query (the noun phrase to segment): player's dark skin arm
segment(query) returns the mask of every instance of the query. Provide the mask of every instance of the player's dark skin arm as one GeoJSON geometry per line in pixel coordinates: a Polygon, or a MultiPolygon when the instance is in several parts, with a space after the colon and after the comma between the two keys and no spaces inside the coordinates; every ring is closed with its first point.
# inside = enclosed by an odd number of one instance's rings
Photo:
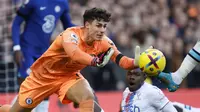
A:
{"type": "MultiPolygon", "coordinates": [[[[24,20],[24,18],[18,15],[17,15],[14,20],[13,22],[12,29],[12,37],[14,45],[19,45],[19,41],[20,35],[19,37],[20,33],[20,26],[24,20]]],[[[21,64],[23,57],[22,53],[20,49],[16,49],[18,50],[14,50],[14,59],[18,67],[22,66],[21,65],[21,64]]]]}
{"type": "MultiPolygon", "coordinates": [[[[13,43],[14,41],[17,46],[19,44],[20,26],[24,20],[24,18],[18,15],[17,15],[14,20],[12,27],[12,33],[13,37],[12,35],[13,43]]],[[[21,50],[19,48],[18,50],[14,50],[14,59],[16,63],[18,68],[19,68],[23,65],[20,65],[23,63],[21,63],[23,59],[23,55],[21,50]]],[[[21,84],[24,80],[24,78],[19,78],[18,76],[18,84],[21,85],[21,84]]]]}

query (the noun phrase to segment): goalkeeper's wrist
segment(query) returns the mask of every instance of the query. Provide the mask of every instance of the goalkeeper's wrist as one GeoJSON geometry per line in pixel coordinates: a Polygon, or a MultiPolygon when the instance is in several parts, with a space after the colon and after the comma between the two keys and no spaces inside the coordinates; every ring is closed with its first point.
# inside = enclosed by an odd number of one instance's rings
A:
{"type": "Polygon", "coordinates": [[[21,49],[20,45],[14,45],[13,47],[13,51],[17,51],[21,50],[21,49]]]}
{"type": "Polygon", "coordinates": [[[97,66],[98,57],[94,57],[91,62],[91,66],[97,66]]]}

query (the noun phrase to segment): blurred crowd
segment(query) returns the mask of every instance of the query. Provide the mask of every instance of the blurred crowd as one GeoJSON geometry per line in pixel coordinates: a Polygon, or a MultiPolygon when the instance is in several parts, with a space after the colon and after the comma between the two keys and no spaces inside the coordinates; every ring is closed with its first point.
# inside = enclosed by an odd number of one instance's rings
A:
{"type": "MultiPolygon", "coordinates": [[[[108,27],[107,34],[114,42],[120,51],[125,55],[132,57],[134,56],[134,49],[137,44],[141,47],[141,51],[143,51],[152,45],[156,48],[162,51],[165,55],[167,59],[167,64],[165,72],[174,71],[179,67],[182,60],[198,39],[200,35],[200,0],[69,0],[70,4],[70,11],[72,20],[74,24],[79,25],[83,25],[82,16],[86,8],[99,7],[106,9],[112,13],[112,19],[108,27]]],[[[88,67],[82,71],[83,75],[88,79],[92,87],[96,90],[119,90],[123,89],[126,85],[125,80],[125,73],[126,71],[120,68],[116,65],[111,62],[105,67],[100,69],[92,67],[88,67]]],[[[10,31],[10,27],[15,10],[16,5],[18,5],[15,0],[8,2],[10,0],[3,0],[7,3],[12,4],[11,7],[4,5],[0,4],[6,8],[4,9],[8,9],[13,8],[7,12],[2,10],[0,14],[0,34],[1,32],[0,38],[1,46],[10,39],[11,32],[10,31]]],[[[200,87],[200,81],[198,81],[200,78],[200,66],[197,66],[186,79],[182,85],[182,87],[194,87],[192,88],[200,87]]],[[[59,23],[54,33],[54,36],[62,31],[59,23]]],[[[160,86],[160,82],[154,78],[150,80],[153,84],[160,86]]],[[[12,51],[12,44],[7,44],[4,48],[8,49],[8,51],[12,51]]],[[[1,60],[5,61],[4,57],[3,59],[1,55],[1,60]]],[[[7,55],[12,56],[12,53],[7,55]]],[[[2,53],[2,47],[0,49],[2,53]]],[[[13,60],[9,58],[8,60],[13,60]]]]}

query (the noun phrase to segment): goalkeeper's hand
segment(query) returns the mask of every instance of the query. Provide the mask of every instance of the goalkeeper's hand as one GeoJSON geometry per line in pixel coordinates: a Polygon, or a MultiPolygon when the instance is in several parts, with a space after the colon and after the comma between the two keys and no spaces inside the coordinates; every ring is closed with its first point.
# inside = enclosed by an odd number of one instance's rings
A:
{"type": "Polygon", "coordinates": [[[114,49],[113,48],[109,48],[109,49],[98,57],[94,57],[94,58],[91,63],[92,66],[100,67],[104,67],[109,61],[114,52],[114,49]]]}
{"type": "MultiPolygon", "coordinates": [[[[139,67],[139,63],[140,51],[140,46],[136,46],[135,49],[135,54],[134,65],[135,67],[139,67]]],[[[153,49],[153,46],[151,46],[146,50],[150,49],[153,49]]]]}
{"type": "Polygon", "coordinates": [[[140,51],[140,46],[136,46],[135,49],[135,56],[134,63],[134,67],[139,67],[139,63],[140,51]]]}

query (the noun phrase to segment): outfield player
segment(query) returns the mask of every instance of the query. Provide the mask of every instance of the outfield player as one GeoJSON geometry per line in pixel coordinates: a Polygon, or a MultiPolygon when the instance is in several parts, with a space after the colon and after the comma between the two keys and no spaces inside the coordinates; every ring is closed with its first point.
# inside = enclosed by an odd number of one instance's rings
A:
{"type": "MultiPolygon", "coordinates": [[[[17,15],[14,20],[12,27],[12,35],[14,55],[15,60],[18,66],[18,81],[20,86],[22,82],[23,82],[28,75],[30,71],[30,67],[37,58],[38,58],[46,51],[50,44],[50,41],[51,35],[55,27],[57,22],[59,19],[62,21],[64,29],[73,26],[70,19],[68,1],[66,0],[24,0],[24,2],[17,12],[17,15]],[[20,36],[20,27],[23,22],[25,22],[25,26],[24,27],[23,32],[20,36]]],[[[45,100],[36,108],[36,112],[38,110],[45,112],[49,111],[48,110],[48,100],[45,100]]]]}
{"type": "Polygon", "coordinates": [[[174,107],[175,107],[178,112],[200,112],[200,108],[196,108],[189,105],[184,104],[179,102],[173,102],[174,107]]]}
{"type": "Polygon", "coordinates": [[[73,101],[79,103],[80,112],[103,112],[100,106],[93,100],[94,98],[93,92],[91,88],[86,79],[80,74],[80,70],[87,66],[102,67],[106,65],[110,59],[124,69],[132,69],[138,66],[139,49],[135,49],[136,53],[135,59],[130,58],[120,53],[117,49],[114,44],[105,34],[106,28],[111,17],[111,14],[105,10],[100,8],[91,8],[93,9],[86,10],[83,17],[84,26],[79,27],[75,27],[69,28],[57,36],[55,40],[44,54],[38,59],[34,63],[31,67],[31,71],[29,76],[25,80],[20,87],[18,98],[14,105],[10,109],[7,105],[0,107],[0,112],[29,112],[35,107],[45,98],[54,93],[58,95],[59,98],[62,103],[67,104],[73,101]]]}
{"type": "Polygon", "coordinates": [[[168,88],[168,90],[172,92],[177,90],[179,87],[179,86],[183,80],[195,67],[200,61],[200,42],[199,39],[193,48],[192,48],[184,59],[181,65],[177,71],[171,73],[167,73],[161,72],[158,77],[167,84],[168,88]]]}
{"type": "Polygon", "coordinates": [[[155,86],[152,85],[145,82],[143,81],[146,79],[147,75],[144,73],[138,68],[136,69],[134,69],[127,72],[126,78],[128,86],[123,93],[123,98],[121,104],[121,111],[124,112],[177,112],[173,105],[163,93],[160,89],[155,86]]]}

